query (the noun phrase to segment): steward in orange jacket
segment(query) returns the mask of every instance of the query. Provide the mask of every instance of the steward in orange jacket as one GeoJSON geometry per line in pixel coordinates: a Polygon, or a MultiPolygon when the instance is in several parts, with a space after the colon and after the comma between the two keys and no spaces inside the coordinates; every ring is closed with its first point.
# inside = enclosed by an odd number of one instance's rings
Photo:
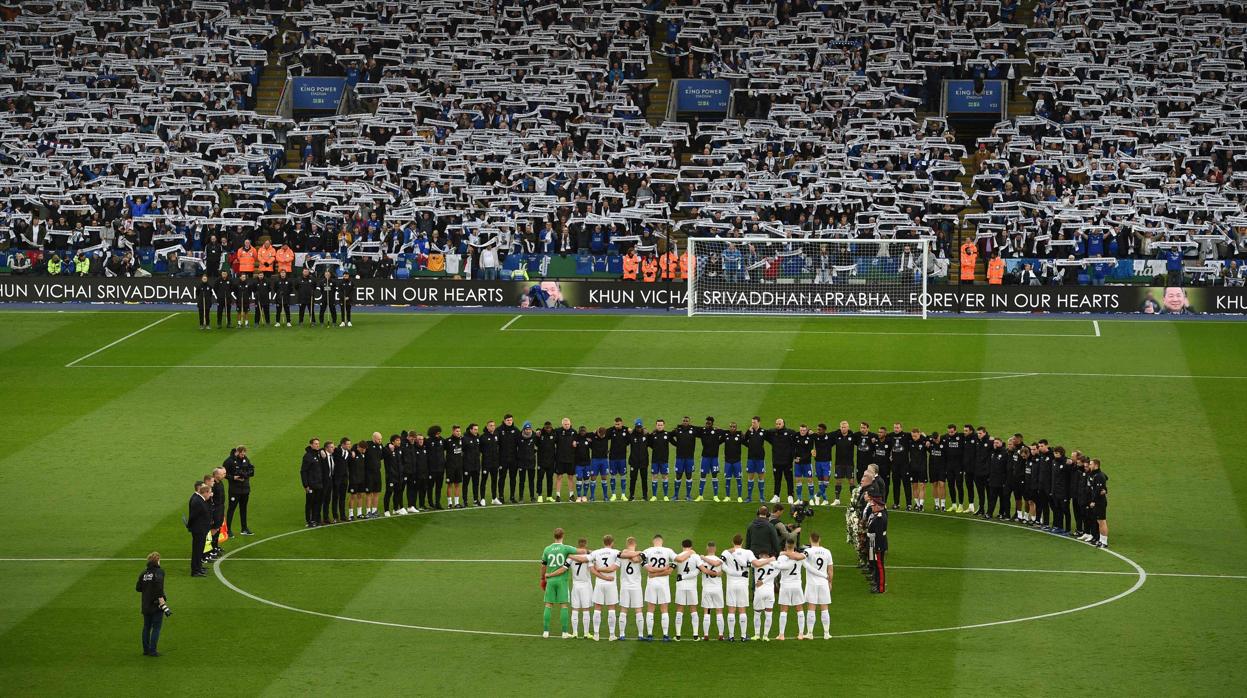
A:
{"type": "Polygon", "coordinates": [[[640,265],[640,261],[634,250],[630,250],[628,254],[624,256],[622,261],[623,279],[626,280],[636,281],[638,277],[638,273],[640,265]]]}
{"type": "Polygon", "coordinates": [[[256,264],[256,248],[252,247],[250,240],[245,240],[243,246],[237,250],[235,255],[238,273],[245,273],[250,274],[255,272],[256,264]]]}
{"type": "Polygon", "coordinates": [[[1003,278],[1005,271],[1005,261],[997,254],[991,258],[988,264],[987,271],[987,277],[989,285],[1001,285],[1003,282],[1003,278]]]}
{"type": "Polygon", "coordinates": [[[285,245],[275,250],[277,271],[281,272],[292,273],[295,254],[289,245],[285,245]]]}
{"type": "Polygon", "coordinates": [[[970,241],[966,241],[960,248],[960,279],[962,283],[971,283],[974,281],[978,252],[976,245],[970,241]]]}
{"type": "Polygon", "coordinates": [[[273,273],[276,260],[276,251],[269,240],[265,240],[264,244],[258,249],[256,254],[258,269],[261,273],[273,273]]]}
{"type": "Polygon", "coordinates": [[[642,261],[642,277],[644,282],[656,282],[658,275],[658,262],[655,257],[648,255],[642,261]]]}

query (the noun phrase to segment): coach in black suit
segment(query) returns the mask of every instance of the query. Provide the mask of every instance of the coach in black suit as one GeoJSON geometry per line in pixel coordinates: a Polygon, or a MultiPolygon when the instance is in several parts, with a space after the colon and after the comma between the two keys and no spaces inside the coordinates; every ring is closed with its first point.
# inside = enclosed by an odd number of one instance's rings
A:
{"type": "Polygon", "coordinates": [[[213,522],[213,515],[208,500],[212,491],[210,486],[202,482],[197,482],[195,493],[191,495],[188,505],[187,528],[192,538],[190,559],[191,563],[191,576],[196,577],[206,576],[203,566],[203,559],[205,542],[213,522]]]}
{"type": "Polygon", "coordinates": [[[305,451],[301,465],[301,482],[305,492],[305,521],[307,527],[313,527],[319,524],[320,518],[320,508],[324,483],[324,470],[328,468],[324,463],[323,453],[320,448],[320,440],[312,437],[305,451]]]}

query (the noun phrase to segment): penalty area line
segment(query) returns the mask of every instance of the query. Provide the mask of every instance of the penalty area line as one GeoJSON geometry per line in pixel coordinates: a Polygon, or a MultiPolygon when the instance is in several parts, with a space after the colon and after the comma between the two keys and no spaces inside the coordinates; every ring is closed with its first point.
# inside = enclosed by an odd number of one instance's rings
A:
{"type": "Polygon", "coordinates": [[[163,317],[102,347],[71,361],[64,366],[67,368],[74,367],[82,361],[96,355],[129,339],[178,315],[180,313],[174,312],[163,317]]]}

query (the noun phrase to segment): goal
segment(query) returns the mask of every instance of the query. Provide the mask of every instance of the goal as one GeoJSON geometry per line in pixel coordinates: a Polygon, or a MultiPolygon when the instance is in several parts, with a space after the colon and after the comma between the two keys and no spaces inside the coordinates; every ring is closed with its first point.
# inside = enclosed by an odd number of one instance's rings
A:
{"type": "Polygon", "coordinates": [[[688,253],[693,262],[688,281],[687,314],[830,315],[877,315],[926,317],[928,307],[927,280],[930,264],[930,238],[863,240],[812,238],[688,238],[688,253]]]}

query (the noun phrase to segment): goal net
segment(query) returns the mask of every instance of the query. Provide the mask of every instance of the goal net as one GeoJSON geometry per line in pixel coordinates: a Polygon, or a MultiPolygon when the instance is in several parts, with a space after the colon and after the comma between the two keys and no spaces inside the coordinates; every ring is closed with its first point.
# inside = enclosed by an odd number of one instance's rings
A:
{"type": "Polygon", "coordinates": [[[689,238],[688,251],[693,262],[688,281],[688,314],[867,315],[927,316],[927,281],[930,243],[928,239],[878,240],[751,238],[689,238]]]}

